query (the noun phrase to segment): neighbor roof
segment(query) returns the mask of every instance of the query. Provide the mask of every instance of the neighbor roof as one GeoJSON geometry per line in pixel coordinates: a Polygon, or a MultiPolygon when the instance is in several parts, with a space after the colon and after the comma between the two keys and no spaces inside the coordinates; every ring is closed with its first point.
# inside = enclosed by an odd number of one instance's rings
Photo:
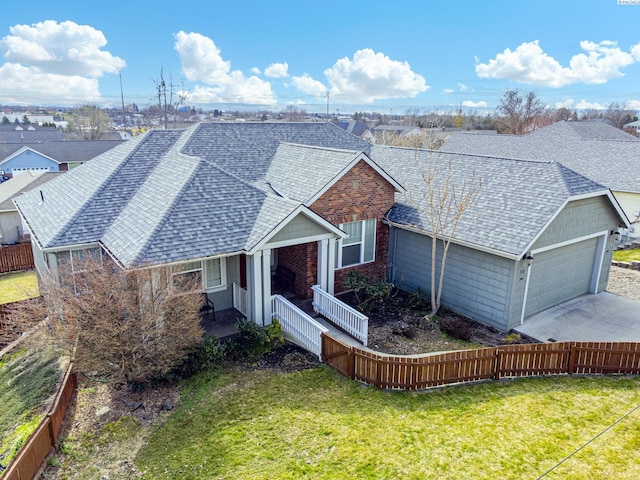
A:
{"type": "Polygon", "coordinates": [[[602,122],[564,122],[558,122],[525,135],[479,135],[471,133],[459,133],[449,136],[439,150],[443,152],[477,155],[485,155],[493,157],[561,163],[567,167],[616,191],[640,193],[640,182],[629,172],[637,172],[640,168],[640,140],[633,136],[602,122]]]}
{"type": "Polygon", "coordinates": [[[426,216],[415,205],[426,204],[423,200],[426,188],[420,169],[427,173],[429,166],[438,165],[441,174],[436,181],[441,183],[447,178],[446,171],[450,168],[451,176],[450,183],[458,187],[476,185],[481,181],[477,198],[463,215],[453,237],[455,242],[493,251],[508,257],[519,258],[568,200],[587,195],[610,195],[608,189],[558,163],[527,161],[392,147],[374,146],[371,156],[407,189],[407,194],[396,193],[396,202],[389,214],[388,219],[397,225],[429,232],[431,228],[426,216]]]}
{"type": "Polygon", "coordinates": [[[10,179],[0,184],[0,211],[17,211],[12,199],[25,192],[35,188],[51,180],[63,172],[35,172],[27,171],[10,179]]]}
{"type": "MultiPolygon", "coordinates": [[[[123,265],[159,264],[249,250],[303,205],[297,197],[312,194],[319,184],[311,181],[310,174],[329,179],[340,168],[339,161],[348,162],[356,155],[354,147],[370,148],[369,144],[330,124],[201,124],[185,130],[152,131],[143,136],[118,146],[42,188],[44,200],[38,195],[23,194],[16,203],[41,247],[49,249],[100,241],[123,265]],[[282,170],[278,153],[281,142],[290,140],[325,147],[350,147],[348,151],[333,150],[329,157],[339,162],[320,162],[312,168],[282,170]],[[276,177],[281,183],[282,192],[268,185],[276,177]]],[[[289,148],[299,148],[292,145],[282,147],[280,155],[289,148]]]]}
{"type": "Polygon", "coordinates": [[[14,144],[0,144],[0,163],[4,161],[9,157],[18,153],[21,149],[28,148],[60,163],[85,162],[109,150],[122,143],[124,140],[86,140],[70,141],[67,140],[63,141],[53,141],[44,143],[14,144]]]}

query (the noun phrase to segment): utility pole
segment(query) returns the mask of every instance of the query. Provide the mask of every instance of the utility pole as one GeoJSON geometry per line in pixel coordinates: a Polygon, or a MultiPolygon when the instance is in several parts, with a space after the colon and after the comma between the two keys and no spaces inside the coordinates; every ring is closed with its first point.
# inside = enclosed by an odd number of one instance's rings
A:
{"type": "Polygon", "coordinates": [[[119,72],[120,86],[121,93],[122,111],[121,113],[122,117],[122,123],[124,127],[126,124],[125,114],[125,110],[123,92],[122,81],[121,72],[119,72]]]}
{"type": "Polygon", "coordinates": [[[329,120],[329,105],[330,93],[328,90],[325,95],[326,95],[326,100],[327,104],[326,109],[326,113],[327,123],[329,120]]]}

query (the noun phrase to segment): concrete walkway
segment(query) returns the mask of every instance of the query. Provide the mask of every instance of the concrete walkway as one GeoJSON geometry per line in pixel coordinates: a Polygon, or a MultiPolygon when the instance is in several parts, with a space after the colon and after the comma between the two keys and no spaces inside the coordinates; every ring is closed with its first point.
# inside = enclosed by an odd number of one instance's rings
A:
{"type": "Polygon", "coordinates": [[[607,292],[600,292],[579,297],[525,319],[524,323],[513,330],[522,333],[542,342],[557,341],[619,341],[640,342],[640,301],[627,299],[607,292]]]}

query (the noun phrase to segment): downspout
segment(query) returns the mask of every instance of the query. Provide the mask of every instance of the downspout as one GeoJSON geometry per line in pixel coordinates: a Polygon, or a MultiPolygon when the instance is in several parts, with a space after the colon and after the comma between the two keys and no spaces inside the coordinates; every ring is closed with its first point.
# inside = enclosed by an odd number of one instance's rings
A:
{"type": "Polygon", "coordinates": [[[524,293],[521,314],[520,322],[521,326],[524,322],[524,319],[527,301],[530,278],[531,269],[533,257],[531,254],[527,254],[522,260],[527,260],[527,271],[526,276],[524,293]]]}

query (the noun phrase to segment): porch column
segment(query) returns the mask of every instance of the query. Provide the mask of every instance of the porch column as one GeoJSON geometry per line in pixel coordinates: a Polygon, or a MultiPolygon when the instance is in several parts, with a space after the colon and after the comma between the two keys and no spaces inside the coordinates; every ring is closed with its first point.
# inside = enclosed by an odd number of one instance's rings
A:
{"type": "Polygon", "coordinates": [[[263,325],[268,325],[272,323],[271,300],[271,250],[264,250],[262,253],[262,305],[263,325]]]}
{"type": "Polygon", "coordinates": [[[329,239],[318,240],[317,276],[317,283],[320,287],[320,288],[326,292],[328,291],[328,261],[329,243],[329,239]]]}
{"type": "Polygon", "coordinates": [[[258,251],[253,255],[251,256],[248,265],[250,264],[250,274],[248,277],[248,299],[250,302],[250,306],[248,309],[251,316],[250,319],[256,323],[261,324],[263,320],[262,287],[262,251],[258,251]]]}
{"type": "Polygon", "coordinates": [[[335,273],[336,251],[338,239],[334,238],[328,239],[327,274],[328,279],[326,292],[334,296],[335,290],[335,273]]]}

